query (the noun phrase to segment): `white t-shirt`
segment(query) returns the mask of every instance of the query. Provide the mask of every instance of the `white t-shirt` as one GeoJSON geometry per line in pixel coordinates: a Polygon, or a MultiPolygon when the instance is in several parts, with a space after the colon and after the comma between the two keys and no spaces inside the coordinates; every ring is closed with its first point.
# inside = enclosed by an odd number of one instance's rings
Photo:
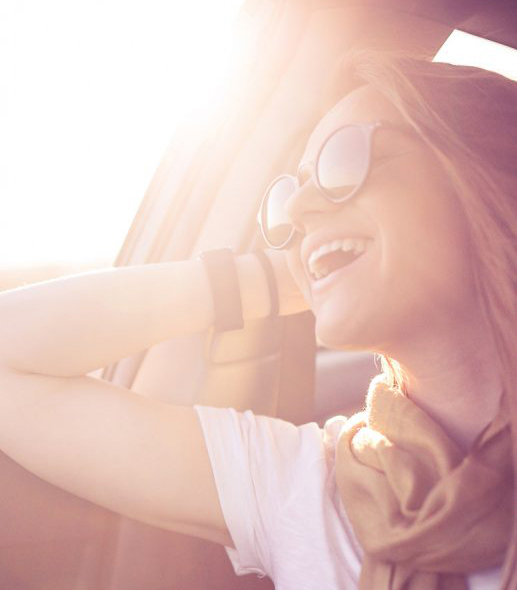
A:
{"type": "MultiPolygon", "coordinates": [[[[232,409],[195,406],[202,426],[225,520],[235,546],[226,550],[237,575],[252,574],[271,577],[277,590],[357,590],[363,554],[340,500],[334,477],[335,444],[344,418],[335,418],[327,422],[322,430],[315,422],[297,427],[280,419],[257,415],[249,411],[239,413],[232,409]]],[[[500,567],[469,576],[469,590],[498,590],[500,579],[500,567]]]]}

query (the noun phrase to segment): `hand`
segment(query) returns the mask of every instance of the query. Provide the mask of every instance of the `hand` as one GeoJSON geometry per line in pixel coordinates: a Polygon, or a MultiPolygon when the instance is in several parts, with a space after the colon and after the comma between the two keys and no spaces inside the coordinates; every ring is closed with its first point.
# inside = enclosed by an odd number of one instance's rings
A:
{"type": "Polygon", "coordinates": [[[286,315],[298,313],[308,310],[309,306],[307,302],[295,281],[288,267],[286,252],[282,250],[266,249],[265,252],[272,263],[278,288],[279,298],[279,311],[280,315],[286,315]]]}

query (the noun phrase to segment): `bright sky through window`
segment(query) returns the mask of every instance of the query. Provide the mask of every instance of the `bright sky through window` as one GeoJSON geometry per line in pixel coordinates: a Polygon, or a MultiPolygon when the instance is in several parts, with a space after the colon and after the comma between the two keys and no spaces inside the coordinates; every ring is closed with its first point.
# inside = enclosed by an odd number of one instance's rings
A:
{"type": "Polygon", "coordinates": [[[450,36],[441,48],[435,57],[434,61],[438,61],[452,63],[458,65],[468,65],[475,66],[495,71],[513,80],[517,80],[517,51],[509,47],[456,30],[450,36]]]}
{"type": "Polygon", "coordinates": [[[0,224],[0,267],[46,263],[77,263],[114,260],[144,193],[177,124],[187,111],[200,111],[210,102],[224,77],[230,45],[232,21],[242,0],[146,0],[91,0],[87,3],[65,0],[1,0],[0,11],[0,99],[0,189],[2,209],[0,224]]]}
{"type": "MultiPolygon", "coordinates": [[[[0,226],[0,267],[57,263],[111,262],[115,258],[150,180],[177,124],[187,109],[201,110],[224,78],[225,65],[229,60],[232,21],[242,0],[149,0],[145,2],[114,0],[79,2],[64,0],[3,0],[0,6],[0,106],[0,191],[2,206],[0,226]]],[[[489,43],[480,48],[478,39],[456,33],[438,56],[441,61],[465,62],[465,55],[484,68],[502,67],[502,73],[516,78],[517,52],[489,43]]]]}

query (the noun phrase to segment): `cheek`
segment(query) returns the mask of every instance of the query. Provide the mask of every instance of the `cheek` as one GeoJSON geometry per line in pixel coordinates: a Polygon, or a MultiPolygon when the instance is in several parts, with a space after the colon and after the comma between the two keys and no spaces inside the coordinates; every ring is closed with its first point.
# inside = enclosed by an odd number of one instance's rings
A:
{"type": "Polygon", "coordinates": [[[425,266],[420,270],[426,280],[424,284],[428,285],[430,290],[435,294],[437,300],[441,299],[444,312],[448,309],[456,309],[471,298],[474,292],[474,283],[469,250],[469,238],[461,224],[451,225],[448,220],[442,223],[439,236],[430,235],[422,257],[425,261],[425,266]]]}
{"type": "Polygon", "coordinates": [[[399,304],[408,306],[407,312],[416,307],[420,312],[448,314],[472,295],[473,283],[469,253],[469,239],[467,225],[461,206],[448,187],[441,184],[430,174],[422,174],[419,183],[411,183],[403,194],[393,195],[393,211],[387,209],[383,211],[385,221],[383,237],[384,243],[383,275],[392,288],[387,290],[397,296],[399,304]]]}

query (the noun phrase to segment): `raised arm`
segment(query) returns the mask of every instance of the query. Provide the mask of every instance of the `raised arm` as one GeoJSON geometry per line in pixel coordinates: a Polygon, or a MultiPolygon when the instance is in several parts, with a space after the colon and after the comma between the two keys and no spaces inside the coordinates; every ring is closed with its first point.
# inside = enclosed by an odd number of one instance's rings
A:
{"type": "MultiPolygon", "coordinates": [[[[93,271],[51,280],[2,292],[0,296],[0,366],[23,373],[33,373],[66,377],[83,375],[178,335],[207,330],[213,323],[213,308],[211,288],[202,261],[192,261],[151,264],[93,271]]],[[[249,319],[264,317],[269,313],[269,295],[265,276],[255,256],[249,254],[236,257],[236,265],[240,283],[244,318],[249,319]]],[[[272,251],[270,255],[278,274],[281,293],[281,313],[289,313],[303,308],[303,304],[283,262],[283,254],[272,251]]]]}
{"type": "MultiPolygon", "coordinates": [[[[233,544],[223,518],[200,425],[194,410],[162,403],[84,374],[178,334],[209,328],[213,321],[212,294],[203,264],[195,260],[95,271],[48,281],[0,293],[0,450],[41,478],[68,491],[114,511],[146,523],[204,538],[227,545],[233,544]]],[[[265,276],[253,254],[237,257],[237,267],[241,288],[244,316],[249,319],[263,317],[269,313],[269,295],[265,276]]],[[[282,312],[294,311],[304,306],[284,265],[282,253],[274,252],[272,258],[279,277],[282,312]]]]}

